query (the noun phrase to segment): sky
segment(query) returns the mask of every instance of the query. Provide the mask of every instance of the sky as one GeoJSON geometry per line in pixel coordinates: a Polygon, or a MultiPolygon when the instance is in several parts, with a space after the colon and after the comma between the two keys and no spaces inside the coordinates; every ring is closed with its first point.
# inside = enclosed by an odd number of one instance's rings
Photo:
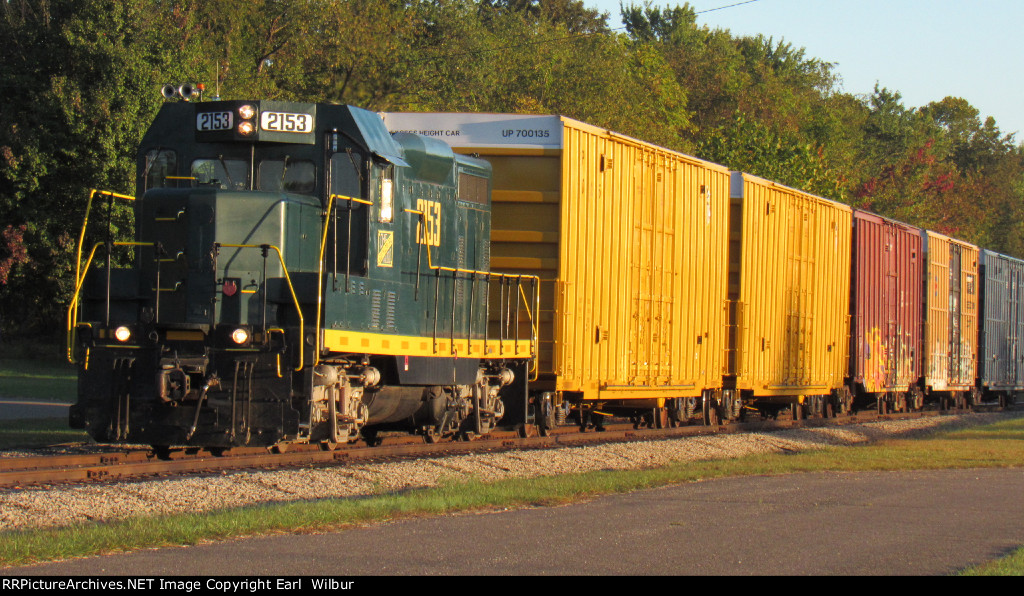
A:
{"type": "MultiPolygon", "coordinates": [[[[1024,42],[1019,35],[1024,18],[1024,0],[689,0],[697,12],[697,25],[729,30],[735,35],[762,34],[806,50],[806,57],[834,63],[845,92],[858,95],[871,93],[876,84],[901,93],[905,107],[919,107],[949,96],[962,97],[979,110],[982,121],[990,115],[1004,134],[1014,133],[1017,144],[1024,142],[1024,42]]],[[[619,10],[620,0],[584,0],[585,5],[610,14],[609,25],[614,28],[620,26],[619,10]]],[[[670,2],[655,0],[651,4],[658,7],[682,5],[686,1],[670,2]]]]}

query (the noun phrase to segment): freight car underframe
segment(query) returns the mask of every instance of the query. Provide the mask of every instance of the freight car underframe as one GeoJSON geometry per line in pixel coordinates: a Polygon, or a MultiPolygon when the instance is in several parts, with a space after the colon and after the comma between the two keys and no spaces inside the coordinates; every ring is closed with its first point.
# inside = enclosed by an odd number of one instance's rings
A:
{"type": "MultiPolygon", "coordinates": [[[[714,425],[755,415],[763,419],[831,417],[850,413],[854,408],[853,394],[847,386],[832,390],[824,389],[818,395],[806,388],[802,393],[781,390],[771,395],[756,395],[754,390],[722,389],[705,389],[697,395],[657,397],[642,397],[644,388],[633,388],[634,398],[611,398],[616,392],[597,392],[597,397],[589,398],[585,392],[568,392],[544,391],[533,398],[539,428],[543,433],[570,419],[583,430],[589,429],[602,430],[606,419],[613,417],[629,418],[635,427],[666,428],[693,423],[714,425]]],[[[666,393],[665,389],[655,393],[666,393]]]]}

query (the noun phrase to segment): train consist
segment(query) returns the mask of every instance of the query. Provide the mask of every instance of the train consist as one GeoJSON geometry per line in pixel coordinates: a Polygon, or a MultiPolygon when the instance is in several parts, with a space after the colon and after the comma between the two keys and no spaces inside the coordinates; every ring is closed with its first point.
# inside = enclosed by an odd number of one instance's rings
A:
{"type": "Polygon", "coordinates": [[[70,422],[102,442],[229,447],[379,441],[383,431],[420,433],[426,439],[481,436],[500,426],[545,432],[569,419],[582,427],[600,427],[609,415],[656,427],[700,421],[707,424],[749,416],[831,416],[859,408],[900,411],[1012,402],[1024,385],[1022,261],[563,117],[480,114],[376,114],[350,106],[265,101],[166,102],[138,148],[138,198],[97,191],[89,199],[133,203],[135,239],[117,242],[102,232],[90,248],[89,213],[82,230],[74,296],[68,310],[68,357],[79,365],[79,393],[70,422]]]}

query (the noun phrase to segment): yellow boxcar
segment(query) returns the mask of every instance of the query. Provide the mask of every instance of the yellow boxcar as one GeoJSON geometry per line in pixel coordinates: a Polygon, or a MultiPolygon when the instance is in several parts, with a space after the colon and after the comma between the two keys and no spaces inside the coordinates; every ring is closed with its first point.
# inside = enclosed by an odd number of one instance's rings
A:
{"type": "Polygon", "coordinates": [[[539,370],[535,387],[594,402],[620,401],[647,408],[665,398],[700,396],[703,391],[721,388],[726,340],[726,296],[730,173],[726,168],[565,117],[482,114],[385,114],[389,130],[430,134],[443,138],[459,152],[478,154],[493,165],[491,270],[534,274],[542,277],[539,370]]]}
{"type": "Polygon", "coordinates": [[[731,320],[728,366],[729,384],[760,401],[802,402],[805,396],[824,396],[843,389],[848,361],[852,210],[847,206],[743,173],[733,173],[729,300],[731,320]]]}
{"type": "MultiPolygon", "coordinates": [[[[975,246],[931,231],[925,231],[927,268],[926,288],[925,343],[924,353],[926,391],[930,394],[950,392],[967,392],[973,388],[976,374],[979,301],[978,270],[979,248],[975,246]]],[[[962,396],[938,395],[943,399],[962,396]]]]}

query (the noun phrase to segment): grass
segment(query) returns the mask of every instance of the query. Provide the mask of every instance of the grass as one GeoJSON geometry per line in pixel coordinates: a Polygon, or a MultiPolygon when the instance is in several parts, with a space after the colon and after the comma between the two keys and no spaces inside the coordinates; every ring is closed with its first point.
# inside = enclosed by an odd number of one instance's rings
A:
{"type": "Polygon", "coordinates": [[[1024,548],[1019,548],[1003,558],[970,568],[963,571],[960,575],[965,576],[1024,576],[1024,548]]]}
{"type": "Polygon", "coordinates": [[[75,401],[77,389],[77,378],[75,368],[66,361],[59,360],[55,357],[49,358],[28,358],[0,357],[0,398],[15,398],[32,399],[71,403],[75,401]]]}
{"type": "Polygon", "coordinates": [[[445,514],[460,511],[550,505],[573,502],[606,494],[619,493],[696,480],[754,474],[780,474],[830,470],[839,471],[886,470],[1021,466],[1024,447],[1024,419],[1014,419],[983,427],[941,433],[924,438],[895,440],[869,445],[787,454],[752,455],[740,458],[697,462],[682,462],[650,470],[603,471],[486,483],[475,481],[452,481],[434,488],[358,498],[267,505],[203,514],[188,514],[83,525],[54,529],[0,533],[0,565],[11,565],[164,546],[196,544],[200,542],[280,532],[305,532],[335,530],[359,524],[412,516],[445,514]],[[971,449],[962,447],[969,440],[971,449]]]}
{"type": "Polygon", "coordinates": [[[0,421],[0,449],[13,449],[43,447],[57,444],[88,441],[89,437],[85,431],[68,428],[68,419],[64,418],[22,419],[0,421]]]}

